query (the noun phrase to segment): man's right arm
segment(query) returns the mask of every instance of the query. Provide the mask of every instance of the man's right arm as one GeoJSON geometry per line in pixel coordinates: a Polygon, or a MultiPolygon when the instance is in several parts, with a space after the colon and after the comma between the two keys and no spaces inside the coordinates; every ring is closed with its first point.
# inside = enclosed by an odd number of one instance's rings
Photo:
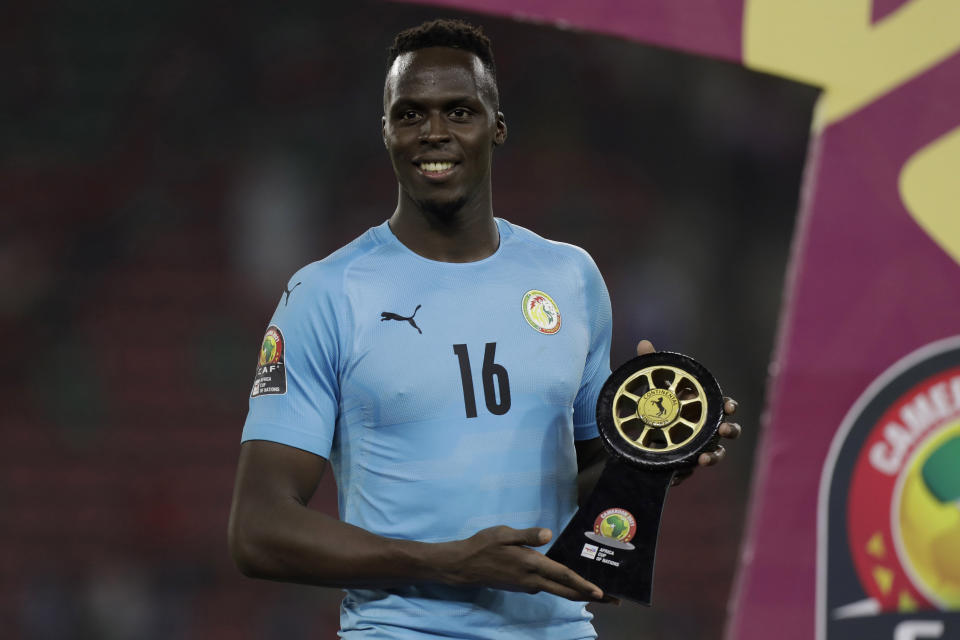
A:
{"type": "Polygon", "coordinates": [[[381,588],[419,583],[438,583],[457,586],[483,586],[530,593],[543,591],[576,601],[601,601],[603,591],[564,566],[528,547],[546,544],[553,533],[543,528],[518,529],[502,526],[485,529],[467,539],[441,543],[427,543],[383,537],[306,507],[328,465],[325,458],[296,448],[261,440],[251,440],[242,444],[228,529],[230,552],[242,573],[251,577],[335,587],[381,588]]]}

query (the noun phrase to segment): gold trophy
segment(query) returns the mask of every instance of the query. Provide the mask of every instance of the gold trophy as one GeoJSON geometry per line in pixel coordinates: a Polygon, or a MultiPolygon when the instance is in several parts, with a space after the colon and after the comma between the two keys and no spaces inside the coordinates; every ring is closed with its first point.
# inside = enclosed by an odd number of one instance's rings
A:
{"type": "Polygon", "coordinates": [[[597,421],[602,441],[611,456],[596,486],[550,549],[547,556],[566,565],[611,595],[650,605],[655,552],[661,515],[667,491],[676,473],[694,467],[700,452],[714,450],[719,439],[718,429],[723,417],[723,397],[719,385],[706,368],[688,356],[670,352],[655,352],[636,357],[614,371],[604,385],[597,403],[597,421]]]}

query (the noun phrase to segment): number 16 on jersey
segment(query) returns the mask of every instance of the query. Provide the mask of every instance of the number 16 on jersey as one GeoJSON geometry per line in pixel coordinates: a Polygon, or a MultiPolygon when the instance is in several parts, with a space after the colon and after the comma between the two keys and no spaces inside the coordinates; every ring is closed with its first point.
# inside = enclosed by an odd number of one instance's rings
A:
{"type": "MultiPolygon", "coordinates": [[[[502,415],[509,411],[511,404],[508,373],[505,367],[494,362],[496,342],[485,343],[484,355],[481,373],[486,408],[491,414],[502,415]]],[[[454,344],[453,350],[458,359],[464,396],[465,413],[467,418],[476,418],[478,415],[468,348],[466,344],[454,344]]]]}

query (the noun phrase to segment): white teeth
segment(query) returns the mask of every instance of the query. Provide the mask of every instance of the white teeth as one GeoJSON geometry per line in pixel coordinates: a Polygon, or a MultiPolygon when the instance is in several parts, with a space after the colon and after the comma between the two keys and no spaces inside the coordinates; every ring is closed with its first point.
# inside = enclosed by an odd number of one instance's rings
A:
{"type": "Polygon", "coordinates": [[[455,164],[451,162],[424,162],[420,164],[421,169],[428,172],[442,172],[451,169],[455,164]]]}

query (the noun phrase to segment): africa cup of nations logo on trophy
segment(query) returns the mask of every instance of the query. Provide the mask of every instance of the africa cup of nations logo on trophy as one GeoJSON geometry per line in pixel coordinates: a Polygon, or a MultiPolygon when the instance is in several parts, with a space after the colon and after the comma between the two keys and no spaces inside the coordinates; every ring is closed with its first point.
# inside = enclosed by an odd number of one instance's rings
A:
{"type": "Polygon", "coordinates": [[[960,336],[928,345],[901,360],[875,380],[855,403],[837,433],[824,468],[819,500],[820,537],[818,541],[817,638],[853,640],[867,637],[907,639],[960,637],[960,336]]]}
{"type": "Polygon", "coordinates": [[[723,415],[723,399],[720,387],[706,368],[688,356],[669,352],[655,352],[634,358],[615,370],[605,383],[597,403],[597,421],[602,441],[611,456],[596,486],[550,549],[547,556],[568,566],[612,595],[649,605],[651,601],[654,559],[661,515],[668,488],[677,471],[694,466],[700,453],[715,448],[723,415]]]}

